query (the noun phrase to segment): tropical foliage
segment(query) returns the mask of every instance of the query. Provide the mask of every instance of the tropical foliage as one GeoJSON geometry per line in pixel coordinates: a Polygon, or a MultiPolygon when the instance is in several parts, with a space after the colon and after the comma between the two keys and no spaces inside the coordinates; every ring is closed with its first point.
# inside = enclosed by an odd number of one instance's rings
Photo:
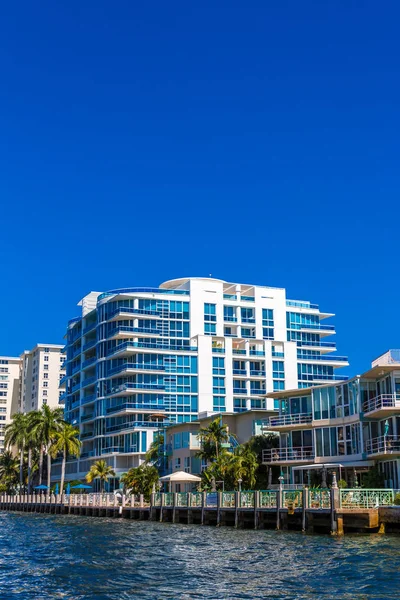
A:
{"type": "Polygon", "coordinates": [[[62,453],[61,481],[59,493],[62,494],[65,480],[65,469],[66,461],[69,456],[74,456],[78,457],[80,453],[81,443],[78,437],[79,435],[79,430],[67,422],[60,430],[54,433],[54,440],[51,446],[50,451],[53,458],[62,453]]]}
{"type": "MultiPolygon", "coordinates": [[[[32,492],[34,482],[41,484],[44,472],[44,456],[47,456],[47,475],[48,487],[50,487],[52,449],[57,432],[61,431],[66,425],[61,408],[50,408],[44,405],[40,411],[36,410],[26,413],[16,413],[12,418],[12,422],[5,428],[5,446],[10,453],[17,452],[19,467],[19,481],[15,481],[15,477],[9,474],[0,476],[0,482],[13,489],[17,487],[22,491],[32,492]]],[[[0,459],[4,460],[5,452],[0,459]]]]}
{"type": "Polygon", "coordinates": [[[105,460],[98,460],[93,463],[90,469],[85,478],[88,483],[92,483],[96,479],[100,479],[100,493],[104,492],[104,487],[106,483],[110,477],[115,477],[115,471],[109,466],[105,460]]]}
{"type": "Polygon", "coordinates": [[[265,489],[268,485],[269,472],[262,462],[262,450],[276,447],[279,443],[278,437],[273,434],[253,436],[247,443],[234,447],[230,446],[227,448],[230,437],[228,427],[222,423],[219,417],[204,428],[200,429],[198,436],[202,446],[197,456],[207,463],[207,467],[202,473],[201,489],[207,490],[222,486],[226,489],[237,489],[240,485],[242,489],[265,489]]]}
{"type": "Polygon", "coordinates": [[[144,463],[137,468],[132,468],[121,477],[121,482],[124,486],[125,490],[133,494],[143,494],[146,500],[148,500],[154,488],[158,482],[159,476],[158,469],[153,465],[151,465],[144,463]]]}

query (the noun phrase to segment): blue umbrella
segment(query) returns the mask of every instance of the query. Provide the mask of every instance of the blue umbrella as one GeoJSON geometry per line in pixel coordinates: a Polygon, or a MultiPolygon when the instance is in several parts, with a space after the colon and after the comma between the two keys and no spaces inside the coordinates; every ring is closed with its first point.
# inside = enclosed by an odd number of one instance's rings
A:
{"type": "Polygon", "coordinates": [[[92,489],[92,487],[88,485],[82,484],[77,484],[79,485],[72,486],[71,489],[78,489],[82,491],[84,490],[91,489],[92,489]]]}
{"type": "Polygon", "coordinates": [[[49,488],[46,485],[42,484],[34,487],[35,490],[46,490],[49,488]]]}
{"type": "Polygon", "coordinates": [[[59,485],[60,484],[56,483],[55,490],[55,495],[58,495],[59,493],[59,485]]]}
{"type": "Polygon", "coordinates": [[[66,494],[70,494],[70,489],[71,487],[69,481],[66,487],[66,494]]]}

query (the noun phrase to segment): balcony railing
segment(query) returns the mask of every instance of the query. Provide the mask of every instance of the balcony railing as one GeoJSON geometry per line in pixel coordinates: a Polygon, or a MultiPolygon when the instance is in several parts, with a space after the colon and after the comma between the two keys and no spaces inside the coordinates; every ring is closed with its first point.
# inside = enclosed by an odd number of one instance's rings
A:
{"type": "Polygon", "coordinates": [[[263,350],[253,350],[251,348],[249,352],[250,356],[265,356],[265,351],[263,350]]]}
{"type": "Polygon", "coordinates": [[[166,367],[165,365],[145,363],[124,363],[113,368],[108,371],[108,376],[114,375],[119,373],[128,369],[140,370],[165,371],[166,367]]]}
{"type": "Polygon", "coordinates": [[[97,358],[98,357],[94,356],[86,360],[82,363],[81,368],[84,369],[93,364],[96,362],[97,358]]]}
{"type": "Polygon", "coordinates": [[[299,354],[299,352],[297,357],[299,361],[313,361],[338,362],[348,362],[348,357],[346,356],[329,355],[309,355],[299,354]]]}
{"type": "Polygon", "coordinates": [[[286,306],[291,307],[306,308],[311,309],[315,309],[315,310],[319,309],[319,305],[317,304],[310,304],[312,303],[306,301],[302,301],[286,300],[286,306]]]}
{"type": "Polygon", "coordinates": [[[121,333],[127,333],[131,334],[138,333],[142,333],[157,337],[160,335],[160,331],[155,328],[138,327],[128,326],[117,326],[109,331],[107,335],[108,338],[121,333]]]}
{"type": "Polygon", "coordinates": [[[263,463],[281,463],[286,462],[305,461],[309,461],[313,459],[315,455],[313,447],[295,447],[291,448],[282,448],[263,450],[262,459],[263,463]]]}
{"type": "Polygon", "coordinates": [[[151,403],[146,404],[142,403],[121,403],[111,407],[106,408],[106,413],[111,414],[127,410],[144,410],[155,411],[159,412],[160,411],[165,412],[165,406],[163,405],[151,403]]]}
{"type": "Polygon", "coordinates": [[[90,414],[85,414],[81,416],[81,422],[87,421],[92,419],[95,418],[95,414],[93,413],[88,413],[90,414]]]}
{"type": "Polygon", "coordinates": [[[162,384],[142,383],[127,382],[111,389],[107,391],[107,395],[118,394],[127,391],[135,389],[156,390],[160,390],[164,391],[166,388],[166,386],[162,384]]]}
{"type": "Polygon", "coordinates": [[[95,394],[91,394],[87,396],[84,396],[82,399],[82,404],[86,404],[95,400],[96,396],[95,394]]]}
{"type": "Polygon", "coordinates": [[[363,409],[364,413],[368,413],[381,410],[388,409],[400,409],[400,394],[381,394],[363,403],[363,409]]]}
{"type": "Polygon", "coordinates": [[[247,395],[247,389],[245,386],[244,388],[240,387],[233,387],[233,394],[240,395],[247,395]]]}
{"type": "Polygon", "coordinates": [[[253,395],[264,395],[266,394],[266,390],[265,389],[251,388],[250,389],[250,394],[253,395]]]}
{"type": "Polygon", "coordinates": [[[314,324],[292,324],[290,325],[290,329],[301,329],[314,330],[335,331],[335,326],[331,325],[326,325],[322,323],[316,323],[314,324]]]}
{"type": "Polygon", "coordinates": [[[97,323],[95,322],[88,324],[84,329],[83,328],[82,334],[85,335],[96,328],[97,323]]]}
{"type": "Polygon", "coordinates": [[[365,441],[365,452],[368,454],[400,454],[400,436],[388,435],[386,436],[382,436],[365,441]]]}
{"type": "Polygon", "coordinates": [[[129,342],[125,342],[118,345],[107,353],[108,358],[109,357],[118,353],[124,350],[131,349],[133,350],[138,348],[149,349],[157,349],[171,351],[169,350],[178,351],[183,351],[187,352],[198,351],[198,347],[184,346],[178,346],[166,343],[129,342]]]}
{"type": "Polygon", "coordinates": [[[83,345],[82,351],[84,352],[92,348],[96,345],[97,341],[95,338],[94,340],[92,340],[83,345]]]}
{"type": "Polygon", "coordinates": [[[300,414],[294,414],[282,415],[270,418],[268,423],[269,427],[277,427],[307,424],[310,424],[312,421],[312,413],[302,413],[300,414]]]}
{"type": "Polygon", "coordinates": [[[261,370],[250,370],[250,376],[264,377],[266,376],[266,372],[261,370]]]}
{"type": "Polygon", "coordinates": [[[234,324],[238,320],[236,316],[232,316],[224,315],[224,321],[227,322],[234,322],[234,324]]]}
{"type": "Polygon", "coordinates": [[[247,372],[246,369],[233,369],[233,375],[239,375],[246,376],[247,372]]]}
{"type": "Polygon", "coordinates": [[[254,317],[245,317],[243,318],[242,318],[241,322],[247,324],[255,324],[256,321],[254,317]]]}

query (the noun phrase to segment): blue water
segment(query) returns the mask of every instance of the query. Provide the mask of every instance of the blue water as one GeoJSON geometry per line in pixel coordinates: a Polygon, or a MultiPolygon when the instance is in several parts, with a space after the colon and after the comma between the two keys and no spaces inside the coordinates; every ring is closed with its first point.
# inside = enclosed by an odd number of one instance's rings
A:
{"type": "Polygon", "coordinates": [[[341,538],[285,532],[241,530],[225,527],[220,528],[178,525],[72,516],[59,516],[10,513],[0,513],[0,599],[97,599],[230,599],[271,598],[287,599],[400,599],[400,536],[354,535],[341,538]]]}

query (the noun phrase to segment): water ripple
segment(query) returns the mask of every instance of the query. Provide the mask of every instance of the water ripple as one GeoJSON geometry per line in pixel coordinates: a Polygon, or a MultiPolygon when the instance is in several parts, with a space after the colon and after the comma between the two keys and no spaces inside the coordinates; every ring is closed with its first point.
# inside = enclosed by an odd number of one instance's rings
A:
{"type": "Polygon", "coordinates": [[[242,600],[258,598],[313,600],[325,599],[362,600],[387,600],[400,598],[400,584],[398,573],[400,562],[400,536],[356,535],[337,538],[288,532],[242,530],[93,518],[9,513],[0,513],[0,600],[12,598],[30,599],[107,600],[157,599],[168,600],[242,600]]]}

